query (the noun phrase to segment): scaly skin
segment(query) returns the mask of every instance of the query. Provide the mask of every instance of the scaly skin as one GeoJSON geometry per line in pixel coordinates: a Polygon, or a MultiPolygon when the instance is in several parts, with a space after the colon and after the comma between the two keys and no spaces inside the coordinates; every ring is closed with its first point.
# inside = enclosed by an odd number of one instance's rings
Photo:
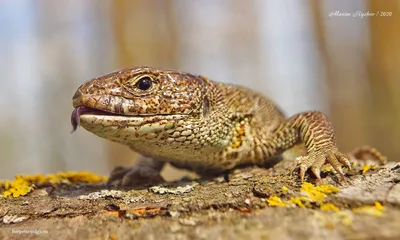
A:
{"type": "Polygon", "coordinates": [[[138,67],[119,71],[88,81],[77,90],[73,98],[74,111],[71,119],[75,129],[79,124],[85,129],[101,137],[124,144],[147,158],[131,168],[118,168],[112,173],[111,180],[121,179],[123,185],[135,185],[149,178],[158,178],[164,163],[168,162],[177,167],[188,169],[203,175],[218,173],[245,164],[261,164],[297,144],[303,143],[308,154],[297,158],[300,171],[300,177],[303,181],[306,170],[310,168],[319,181],[320,179],[320,168],[327,162],[345,179],[341,166],[351,167],[345,154],[339,152],[336,146],[334,133],[331,125],[323,113],[315,111],[301,113],[286,119],[272,101],[253,91],[242,87],[215,82],[204,77],[182,72],[162,70],[145,67],[138,67]],[[150,80],[151,86],[145,91],[139,83],[150,80]]]}

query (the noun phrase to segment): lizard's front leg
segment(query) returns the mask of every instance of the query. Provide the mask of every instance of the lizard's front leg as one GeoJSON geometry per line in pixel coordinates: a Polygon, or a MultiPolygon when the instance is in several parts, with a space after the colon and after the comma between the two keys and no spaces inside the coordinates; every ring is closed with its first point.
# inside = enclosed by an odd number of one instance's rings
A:
{"type": "Polygon", "coordinates": [[[159,161],[141,156],[138,161],[134,166],[130,167],[116,167],[111,173],[107,184],[112,184],[113,182],[120,181],[121,186],[128,187],[138,186],[152,184],[157,184],[165,181],[160,174],[161,171],[165,164],[164,162],[159,161]]]}
{"type": "Polygon", "coordinates": [[[300,177],[303,182],[305,173],[309,168],[313,172],[319,182],[321,182],[320,172],[323,165],[327,162],[339,173],[342,179],[345,180],[344,174],[341,165],[343,165],[350,168],[350,164],[346,155],[338,151],[335,140],[333,129],[327,118],[323,113],[314,111],[297,114],[293,116],[278,126],[271,137],[263,142],[270,154],[276,154],[284,151],[290,148],[296,144],[302,142],[307,150],[307,154],[296,159],[298,161],[297,165],[300,169],[300,177]]]}

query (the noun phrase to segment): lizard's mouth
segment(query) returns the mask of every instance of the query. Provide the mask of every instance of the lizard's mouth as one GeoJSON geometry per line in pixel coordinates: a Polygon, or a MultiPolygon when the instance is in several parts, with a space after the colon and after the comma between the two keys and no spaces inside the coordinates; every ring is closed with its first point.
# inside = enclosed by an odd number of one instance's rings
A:
{"type": "MultiPolygon", "coordinates": [[[[154,114],[142,114],[132,115],[120,114],[106,111],[86,106],[82,105],[75,107],[71,115],[71,123],[73,128],[72,133],[75,132],[80,125],[81,121],[81,115],[104,116],[115,117],[115,121],[121,120],[125,121],[128,117],[133,120],[136,119],[148,119],[145,121],[141,121],[144,123],[149,122],[156,122],[160,120],[160,115],[154,114]]],[[[164,119],[180,119],[190,115],[188,114],[161,114],[164,119]]]]}
{"type": "Polygon", "coordinates": [[[80,119],[81,115],[89,114],[94,115],[105,115],[120,116],[124,116],[123,114],[119,114],[108,112],[101,110],[85,106],[77,106],[73,111],[71,115],[71,123],[73,128],[72,132],[76,131],[76,130],[80,124],[80,119]]]}

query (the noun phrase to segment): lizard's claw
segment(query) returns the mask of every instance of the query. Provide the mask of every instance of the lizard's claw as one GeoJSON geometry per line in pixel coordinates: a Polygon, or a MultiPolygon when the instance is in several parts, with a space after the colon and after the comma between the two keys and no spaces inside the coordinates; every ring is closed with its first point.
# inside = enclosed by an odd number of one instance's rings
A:
{"type": "Polygon", "coordinates": [[[161,176],[159,171],[155,171],[153,168],[142,165],[137,165],[130,167],[116,167],[111,173],[107,184],[111,184],[117,182],[123,187],[135,187],[145,185],[151,185],[158,184],[164,182],[164,180],[161,176]]]}
{"type": "Polygon", "coordinates": [[[308,155],[302,156],[296,158],[296,167],[299,167],[299,173],[301,181],[304,181],[304,177],[307,170],[310,169],[316,177],[318,182],[322,184],[322,180],[320,174],[321,168],[325,163],[329,163],[335,170],[340,176],[342,181],[347,182],[343,171],[341,165],[343,165],[349,169],[351,168],[350,163],[347,156],[340,152],[333,150],[329,150],[324,152],[320,151],[321,152],[313,152],[308,155]]]}

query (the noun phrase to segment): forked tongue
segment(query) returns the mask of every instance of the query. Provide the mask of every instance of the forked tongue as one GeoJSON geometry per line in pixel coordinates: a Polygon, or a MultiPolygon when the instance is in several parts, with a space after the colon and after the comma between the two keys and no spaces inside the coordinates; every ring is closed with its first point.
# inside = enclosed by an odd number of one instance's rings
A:
{"type": "Polygon", "coordinates": [[[75,132],[80,125],[80,116],[86,114],[108,115],[109,115],[113,114],[100,110],[84,106],[77,106],[73,111],[71,115],[71,123],[73,128],[71,132],[71,133],[75,132]]]}
{"type": "Polygon", "coordinates": [[[80,122],[81,108],[83,107],[78,107],[74,109],[71,115],[71,123],[73,128],[71,132],[72,133],[74,133],[77,129],[79,125],[80,127],[80,122]]]}
{"type": "Polygon", "coordinates": [[[71,132],[71,133],[75,132],[80,125],[80,116],[84,114],[98,112],[98,110],[83,106],[79,106],[74,109],[71,115],[71,123],[73,128],[71,132]]]}

